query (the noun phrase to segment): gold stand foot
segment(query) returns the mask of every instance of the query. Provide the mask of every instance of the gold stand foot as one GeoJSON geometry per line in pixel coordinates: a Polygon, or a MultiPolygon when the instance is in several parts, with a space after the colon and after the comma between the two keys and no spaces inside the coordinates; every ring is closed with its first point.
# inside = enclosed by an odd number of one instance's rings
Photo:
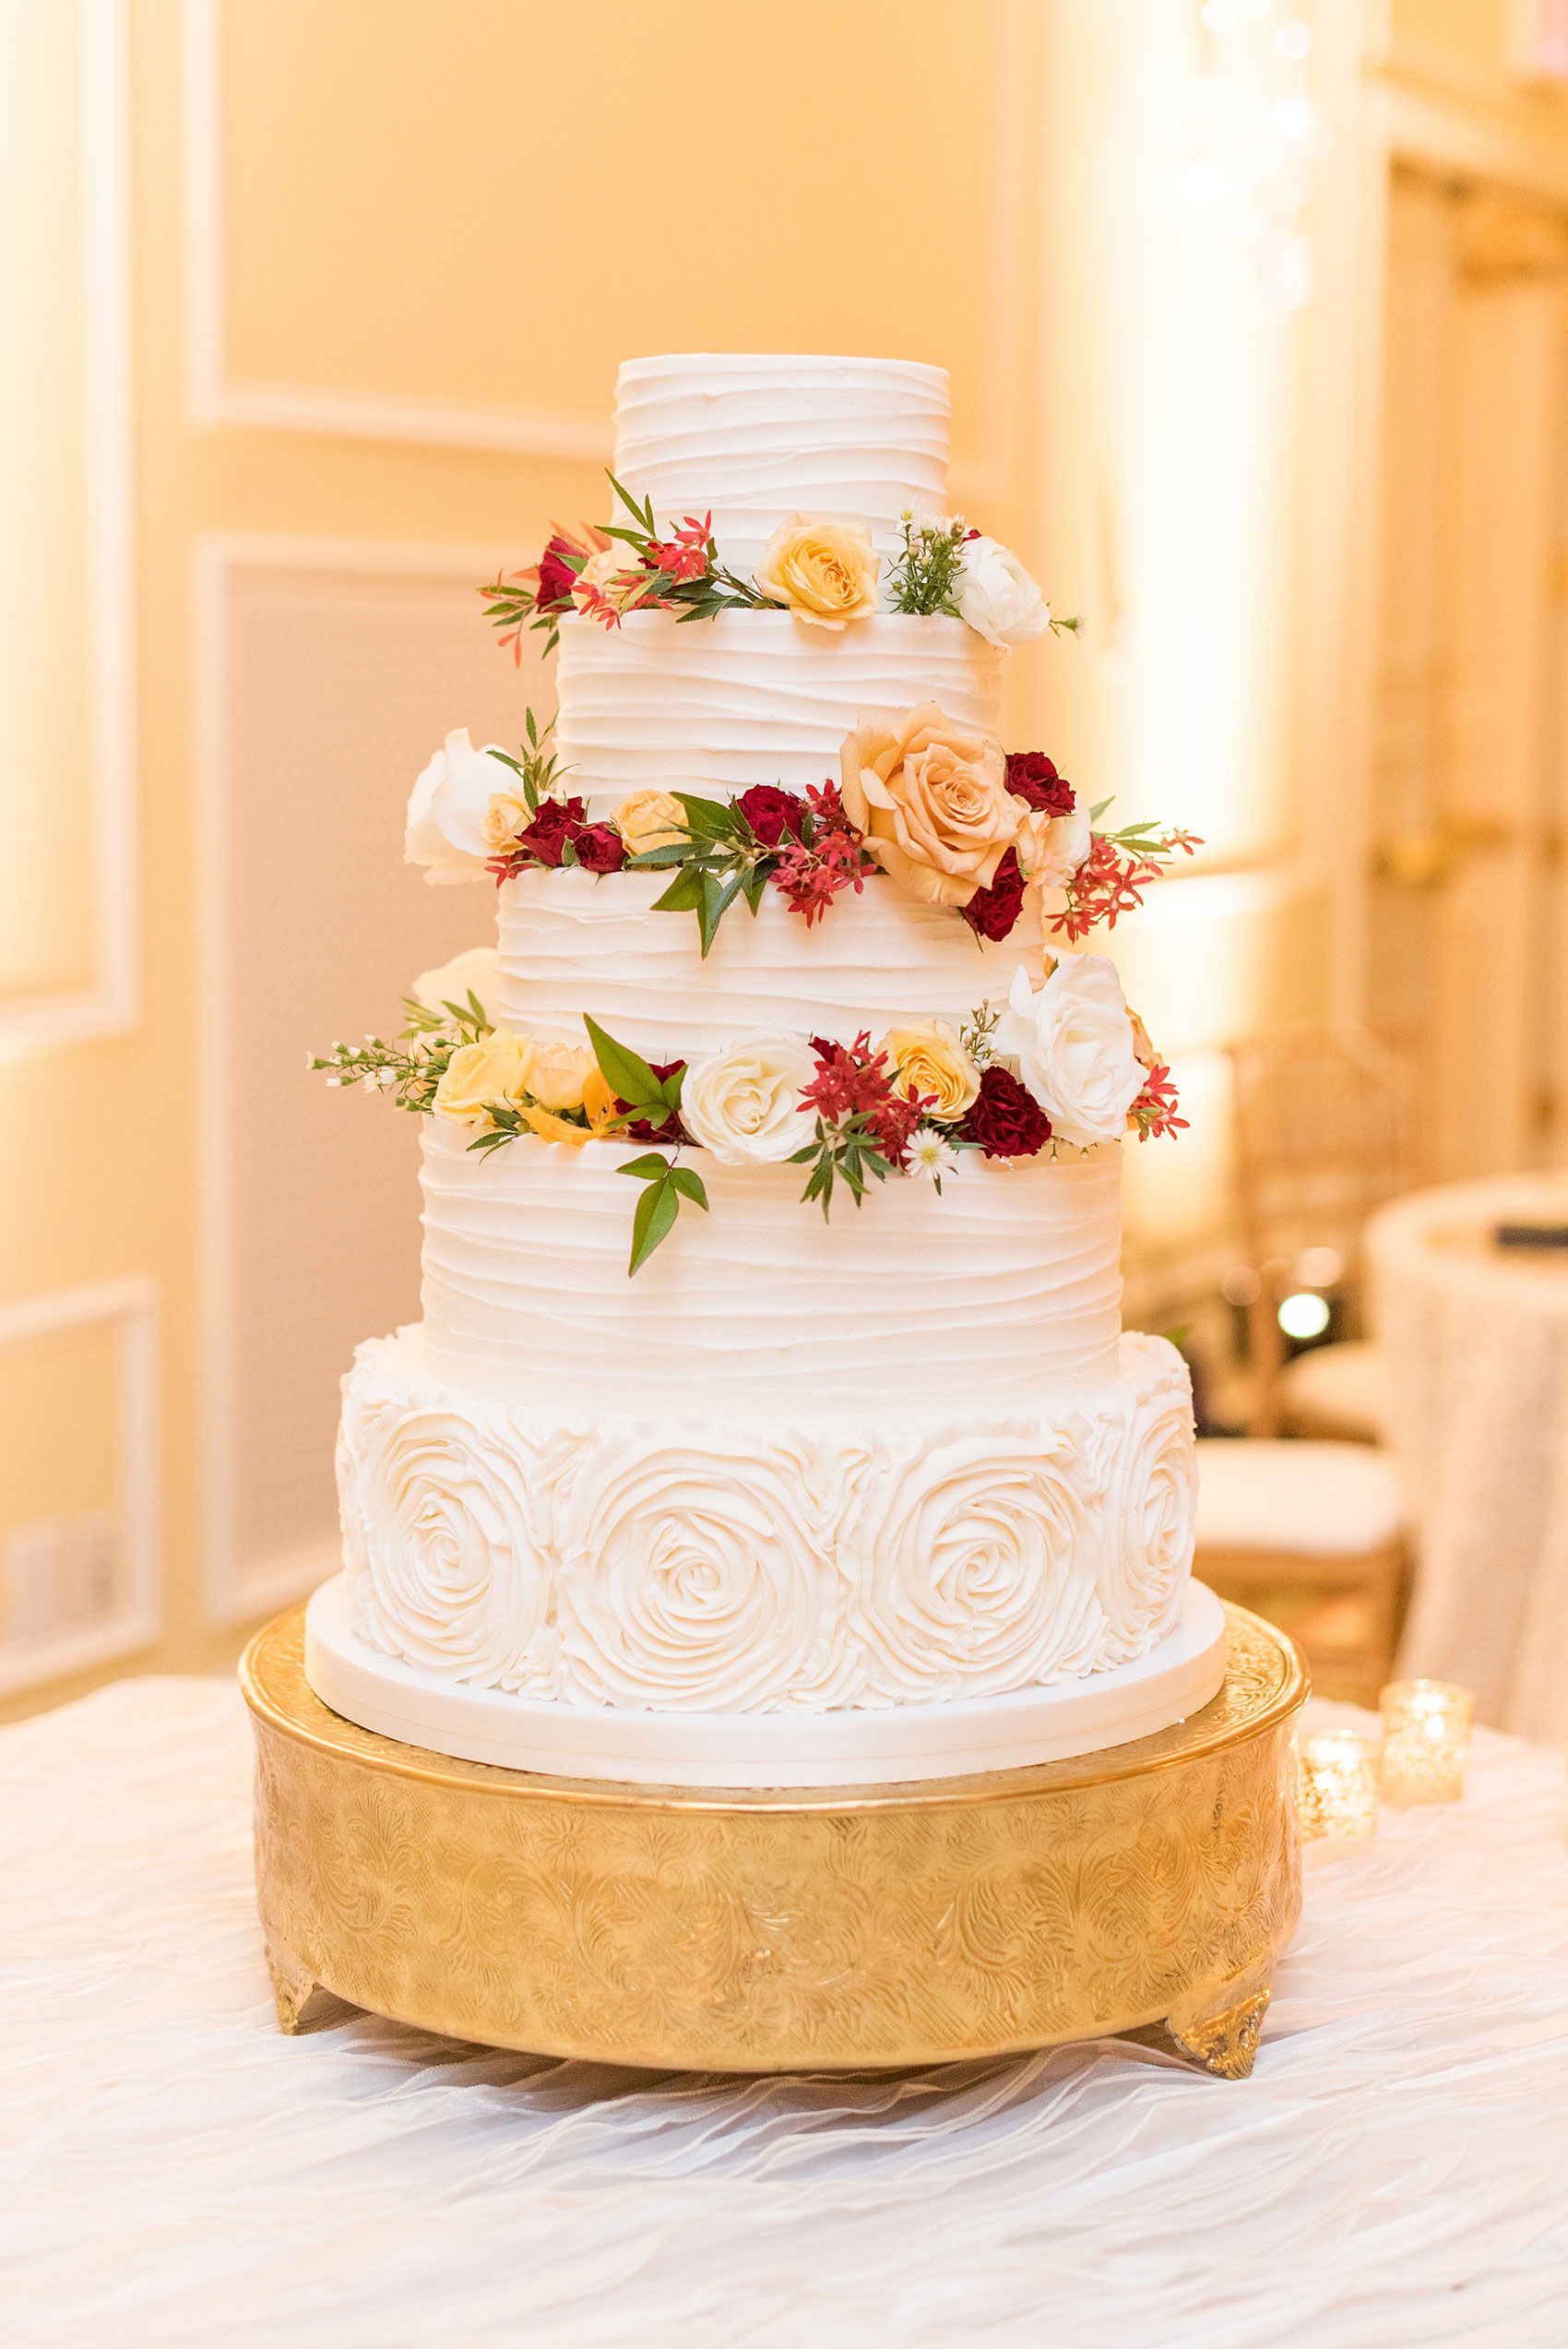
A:
{"type": "Polygon", "coordinates": [[[264,1938],[264,1954],[274,1995],[279,2029],[291,2036],[309,2027],[335,2002],[332,1995],[316,1983],[288,1946],[271,1936],[264,1938]]]}
{"type": "Polygon", "coordinates": [[[1216,2011],[1181,2011],[1167,2018],[1162,2031],[1171,2049],[1199,2065],[1217,2077],[1235,2081],[1248,2078],[1253,2070],[1263,2023],[1272,1995],[1266,1981],[1216,2011]]]}

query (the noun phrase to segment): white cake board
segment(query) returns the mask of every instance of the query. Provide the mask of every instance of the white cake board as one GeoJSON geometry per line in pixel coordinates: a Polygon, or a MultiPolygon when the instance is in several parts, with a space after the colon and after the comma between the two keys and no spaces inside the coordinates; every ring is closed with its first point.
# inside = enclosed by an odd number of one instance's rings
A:
{"type": "Polygon", "coordinates": [[[1178,1624],[1149,1654],[1103,1674],[1001,1696],[938,1704],[814,1712],[777,1711],[721,1715],[576,1707],[473,1687],[383,1654],[359,1640],[351,1628],[347,1579],[341,1575],[316,1591],[306,1612],[304,1663],[310,1687],[327,1706],[361,1728],[457,1759],[534,1773],[643,1784],[723,1788],[821,1787],[913,1782],[1004,1771],[1064,1759],[1142,1739],[1194,1714],[1218,1693],[1225,1677],[1227,1640],[1223,1609],[1207,1587],[1191,1582],[1178,1624]]]}

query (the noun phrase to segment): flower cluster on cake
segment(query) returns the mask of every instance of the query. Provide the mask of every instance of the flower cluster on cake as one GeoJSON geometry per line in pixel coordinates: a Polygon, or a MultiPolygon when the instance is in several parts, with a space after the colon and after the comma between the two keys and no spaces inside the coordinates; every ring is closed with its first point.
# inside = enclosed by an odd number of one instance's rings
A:
{"type": "Polygon", "coordinates": [[[414,981],[401,1034],[310,1056],[330,1082],[382,1089],[425,1119],[423,1324],[362,1348],[346,1384],[339,1471],[353,1638],[422,1673],[544,1705],[714,1715],[969,1702],[1109,1673],[1155,1651],[1180,1617],[1192,1546],[1193,1434],[1185,1370],[1164,1341],[1119,1333],[1119,1149],[1182,1127],[1172,1079],[1104,956],[1072,950],[1098,924],[1111,927],[1194,836],[1143,822],[1112,830],[1044,752],[1004,747],[996,722],[1007,649],[1078,623],[1055,618],[1016,555],[943,509],[947,397],[941,370],[892,362],[671,357],[622,368],[612,520],[552,535],[538,562],[483,590],[509,650],[559,650],[555,720],[524,712],[516,750],[450,734],[413,786],[405,850],[431,881],[496,884],[500,937],[414,981]]]}

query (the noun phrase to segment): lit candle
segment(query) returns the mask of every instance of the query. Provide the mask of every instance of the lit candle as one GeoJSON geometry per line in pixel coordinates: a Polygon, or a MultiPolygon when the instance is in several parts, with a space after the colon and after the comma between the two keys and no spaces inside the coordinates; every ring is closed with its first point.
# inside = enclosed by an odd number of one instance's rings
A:
{"type": "Polygon", "coordinates": [[[1455,1802],[1462,1796],[1468,1740],[1474,1711],[1474,1692],[1459,1685],[1428,1679],[1392,1683],[1383,1690],[1380,1702],[1384,1725],[1382,1794],[1384,1800],[1396,1807],[1455,1802]]]}
{"type": "Polygon", "coordinates": [[[1301,1829],[1304,1841],[1324,1836],[1368,1837],[1376,1832],[1378,1795],[1378,1749],[1374,1742],[1342,1733],[1324,1733],[1302,1737],[1299,1743],[1301,1829]]]}

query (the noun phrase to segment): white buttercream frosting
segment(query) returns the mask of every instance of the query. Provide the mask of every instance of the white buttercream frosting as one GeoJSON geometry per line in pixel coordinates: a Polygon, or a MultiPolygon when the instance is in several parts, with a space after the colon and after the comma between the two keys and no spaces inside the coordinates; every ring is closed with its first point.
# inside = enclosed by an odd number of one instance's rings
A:
{"type": "Polygon", "coordinates": [[[938,1016],[956,1020],[985,1000],[1003,1001],[1018,967],[1040,980],[1043,949],[1039,899],[1030,892],[1012,934],[1001,944],[985,943],[953,910],[923,904],[883,876],[869,876],[861,892],[844,891],[811,928],[775,888],[766,889],[755,916],[740,901],[726,914],[705,960],[695,914],[652,911],[669,876],[562,870],[528,872],[505,884],[499,894],[500,1018],[516,1031],[552,1041],[582,1042],[584,1011],[646,1057],[661,1060],[712,1052],[742,1038],[788,1029],[850,1041],[862,1027],[873,1032],[938,1016]]]}
{"type": "Polygon", "coordinates": [[[840,1190],[829,1222],[801,1200],[806,1171],[798,1165],[727,1167],[703,1150],[681,1154],[706,1184],[708,1212],[691,1208],[633,1279],[626,1274],[637,1185],[616,1171],[640,1146],[605,1141],[576,1148],[527,1137],[483,1156],[469,1151],[468,1129],[434,1117],[423,1121],[423,1312],[432,1374],[474,1393],[542,1406],[632,1414],[672,1409],[766,1428],[782,1414],[802,1425],[937,1424],[958,1400],[973,1412],[1029,1408],[1038,1398],[1112,1376],[1119,1326],[1120,1149],[1009,1163],[968,1152],[938,1198],[928,1185],[897,1176],[870,1187],[861,1208],[840,1190]]]}
{"type": "Polygon", "coordinates": [[[842,742],[861,720],[894,720],[922,702],[935,701],[960,727],[999,733],[1004,655],[958,618],[878,615],[831,634],[783,612],[735,611],[694,624],[666,613],[631,613],[613,629],[574,614],[562,620],[556,742],[571,793],[587,796],[600,814],[633,792],[651,787],[728,799],[760,782],[799,791],[838,780],[842,742]]]}
{"type": "Polygon", "coordinates": [[[339,1483],[355,1630],[372,1646],[466,1682],[582,1704],[707,1712],[878,1706],[991,1695],[1089,1674],[1148,1651],[1177,1618],[1192,1551],[1194,1469],[1187,1374],[1174,1350],[1159,1339],[1125,1337],[1109,1380],[1046,1412],[955,1412],[939,1430],[827,1433],[780,1422],[764,1436],[677,1415],[623,1420],[572,1404],[540,1412],[461,1394],[440,1383],[418,1330],[362,1346],[345,1385],[339,1483]]]}
{"type": "Polygon", "coordinates": [[[941,512],[945,502],[950,408],[946,370],[921,363],[795,354],[665,354],[624,362],[617,378],[615,472],[636,497],[650,499],[659,524],[710,512],[722,554],[735,563],[763,545],[781,521],[797,511],[864,524],[884,546],[892,546],[901,511],[941,512]]]}

